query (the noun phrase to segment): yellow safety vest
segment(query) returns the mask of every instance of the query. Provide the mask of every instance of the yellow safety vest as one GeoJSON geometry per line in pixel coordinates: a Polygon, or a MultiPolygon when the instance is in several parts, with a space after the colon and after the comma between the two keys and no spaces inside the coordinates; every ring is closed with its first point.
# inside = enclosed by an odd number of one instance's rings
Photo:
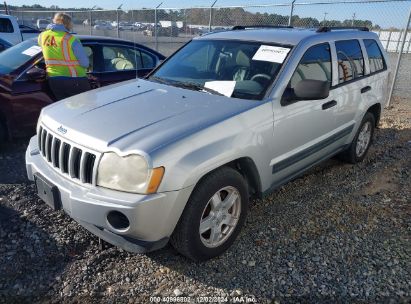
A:
{"type": "Polygon", "coordinates": [[[86,69],[79,65],[79,63],[72,50],[72,46],[76,39],[74,36],[66,32],[47,30],[42,33],[38,38],[38,42],[42,49],[47,71],[49,77],[65,76],[66,77],[86,77],[86,69]]]}

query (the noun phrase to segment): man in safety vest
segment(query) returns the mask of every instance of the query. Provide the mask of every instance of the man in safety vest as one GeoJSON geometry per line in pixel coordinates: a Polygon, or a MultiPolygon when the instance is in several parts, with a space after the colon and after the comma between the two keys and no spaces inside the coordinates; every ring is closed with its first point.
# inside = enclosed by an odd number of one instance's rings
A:
{"type": "Polygon", "coordinates": [[[43,55],[45,61],[49,84],[50,88],[57,100],[59,100],[90,90],[90,86],[86,74],[86,70],[89,65],[89,59],[79,40],[69,33],[73,27],[72,21],[69,15],[62,13],[57,13],[54,17],[53,22],[47,28],[38,38],[38,43],[42,48],[43,55]]]}

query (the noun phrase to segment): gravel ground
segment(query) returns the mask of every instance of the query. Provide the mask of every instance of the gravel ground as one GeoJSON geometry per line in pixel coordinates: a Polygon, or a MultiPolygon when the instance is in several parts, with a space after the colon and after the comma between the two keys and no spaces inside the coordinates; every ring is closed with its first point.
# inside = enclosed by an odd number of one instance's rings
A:
{"type": "MultiPolygon", "coordinates": [[[[177,254],[171,247],[145,255],[131,254],[113,247],[100,251],[97,239],[63,213],[50,211],[36,196],[33,185],[25,178],[24,157],[26,141],[7,145],[0,154],[0,302],[83,303],[150,303],[150,296],[190,296],[192,301],[198,296],[225,297],[228,301],[241,300],[253,300],[259,303],[308,302],[370,302],[407,303],[411,302],[411,248],[410,244],[411,220],[411,161],[411,99],[397,99],[385,114],[376,135],[375,143],[364,162],[355,166],[345,164],[333,159],[315,168],[303,176],[289,183],[264,200],[253,202],[245,227],[231,249],[221,257],[202,263],[194,263],[177,254]]],[[[208,303],[205,298],[197,298],[208,303]]]]}

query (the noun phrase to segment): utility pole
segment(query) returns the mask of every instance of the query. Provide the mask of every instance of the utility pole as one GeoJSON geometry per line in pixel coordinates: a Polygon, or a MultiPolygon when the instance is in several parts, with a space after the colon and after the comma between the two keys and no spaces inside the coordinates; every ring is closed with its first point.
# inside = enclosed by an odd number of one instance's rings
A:
{"type": "Polygon", "coordinates": [[[211,5],[210,10],[209,25],[209,32],[211,32],[212,28],[212,18],[213,8],[216,3],[219,0],[215,0],[213,4],[211,5]]]}
{"type": "Polygon", "coordinates": [[[158,29],[157,25],[158,21],[157,12],[158,8],[164,3],[162,1],[160,4],[155,7],[155,17],[154,15],[155,19],[154,26],[155,42],[155,50],[158,51],[158,29]]]}
{"type": "Polygon", "coordinates": [[[8,7],[6,1],[4,1],[5,12],[7,16],[8,14],[9,16],[9,12],[8,7]]]}
{"type": "Polygon", "coordinates": [[[352,20],[352,26],[354,26],[356,17],[356,13],[353,13],[352,20]]]}
{"type": "Polygon", "coordinates": [[[89,23],[90,29],[90,35],[93,35],[93,23],[92,12],[96,7],[96,5],[95,5],[90,9],[89,16],[89,21],[90,25],[89,23]]]}
{"type": "Polygon", "coordinates": [[[292,17],[293,19],[294,8],[296,0],[293,0],[291,3],[290,14],[288,24],[288,26],[292,26],[292,17]]]}
{"type": "Polygon", "coordinates": [[[328,14],[328,12],[324,12],[323,26],[325,26],[326,18],[326,17],[328,14]]]}
{"type": "Polygon", "coordinates": [[[123,4],[121,4],[117,9],[117,35],[118,39],[120,36],[119,21],[120,23],[120,16],[119,16],[121,8],[122,8],[123,4]]]}
{"type": "Polygon", "coordinates": [[[389,107],[392,99],[397,79],[400,66],[405,43],[406,41],[407,32],[410,27],[411,19],[411,7],[410,9],[408,19],[405,27],[404,28],[405,34],[402,39],[401,46],[398,56],[394,74],[393,77],[391,88],[389,94],[388,101],[386,106],[389,107]]]}

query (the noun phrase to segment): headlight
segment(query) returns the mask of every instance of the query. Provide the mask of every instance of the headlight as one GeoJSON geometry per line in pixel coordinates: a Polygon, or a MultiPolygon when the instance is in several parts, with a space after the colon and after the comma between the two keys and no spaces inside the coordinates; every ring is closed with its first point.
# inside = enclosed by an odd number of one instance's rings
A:
{"type": "Polygon", "coordinates": [[[99,165],[97,174],[97,185],[115,190],[138,193],[145,194],[156,192],[163,176],[164,172],[164,168],[162,167],[150,169],[146,161],[142,156],[134,154],[122,157],[112,152],[104,153],[99,165]]]}

